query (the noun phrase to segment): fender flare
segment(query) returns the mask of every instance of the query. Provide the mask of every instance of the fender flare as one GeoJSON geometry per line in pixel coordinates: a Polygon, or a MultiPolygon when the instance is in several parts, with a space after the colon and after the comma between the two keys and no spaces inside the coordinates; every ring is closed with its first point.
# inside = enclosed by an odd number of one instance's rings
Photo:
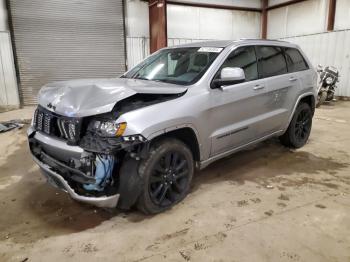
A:
{"type": "Polygon", "coordinates": [[[205,155],[205,152],[203,152],[203,143],[206,141],[203,141],[201,136],[200,136],[198,131],[196,127],[191,123],[186,123],[182,124],[179,124],[167,127],[154,132],[147,136],[147,140],[150,141],[162,135],[164,135],[170,132],[186,128],[192,130],[196,138],[197,142],[198,148],[199,159],[205,155]]]}
{"type": "MultiPolygon", "coordinates": [[[[291,121],[294,115],[296,109],[302,99],[308,96],[312,96],[314,99],[314,103],[313,107],[316,107],[315,106],[316,101],[315,94],[312,92],[306,92],[308,93],[303,93],[303,94],[299,96],[295,104],[294,105],[293,109],[289,117],[286,127],[283,129],[286,130],[290,124],[291,121]]],[[[314,112],[314,108],[312,109],[314,112]]]]}

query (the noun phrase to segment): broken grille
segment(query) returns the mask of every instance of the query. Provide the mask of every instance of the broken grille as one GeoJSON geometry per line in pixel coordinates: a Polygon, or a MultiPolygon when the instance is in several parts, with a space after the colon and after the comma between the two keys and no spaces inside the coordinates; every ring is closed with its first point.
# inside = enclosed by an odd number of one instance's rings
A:
{"type": "Polygon", "coordinates": [[[33,121],[35,129],[39,131],[43,132],[49,135],[58,137],[63,138],[69,141],[75,142],[79,139],[80,123],[80,119],[71,118],[67,118],[56,115],[42,108],[38,108],[35,112],[33,121]]]}
{"type": "Polygon", "coordinates": [[[57,123],[60,133],[61,137],[62,137],[69,140],[75,140],[77,132],[77,124],[71,121],[63,119],[57,119],[57,123]]]}

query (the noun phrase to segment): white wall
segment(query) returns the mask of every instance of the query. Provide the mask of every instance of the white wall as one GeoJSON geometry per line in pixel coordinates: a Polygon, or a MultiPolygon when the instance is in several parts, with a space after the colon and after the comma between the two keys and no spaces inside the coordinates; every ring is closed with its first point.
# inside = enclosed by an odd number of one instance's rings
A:
{"type": "Polygon", "coordinates": [[[269,0],[268,3],[269,6],[271,6],[283,3],[290,1],[291,0],[269,0]]]}
{"type": "Polygon", "coordinates": [[[19,98],[15,70],[12,48],[10,37],[8,30],[7,13],[5,2],[4,0],[0,0],[0,108],[10,109],[19,107],[19,98]]]}
{"type": "Polygon", "coordinates": [[[12,49],[9,32],[2,31],[0,34],[0,108],[8,108],[10,109],[19,107],[19,97],[17,84],[14,63],[12,49]]]}
{"type": "Polygon", "coordinates": [[[284,38],[284,40],[298,44],[306,54],[314,66],[320,64],[324,66],[326,65],[335,66],[340,72],[340,80],[336,91],[336,95],[343,96],[350,96],[350,29],[346,30],[308,35],[293,37],[284,38]]]}
{"type": "MultiPolygon", "coordinates": [[[[274,9],[268,12],[268,38],[278,38],[298,44],[306,54],[314,66],[320,65],[331,65],[337,67],[340,71],[340,81],[335,94],[341,96],[350,96],[350,0],[337,0],[334,32],[327,32],[327,20],[329,5],[329,0],[311,0],[291,5],[286,7],[274,9]]],[[[275,5],[286,1],[282,0],[270,0],[269,5],[275,5]]]]}
{"type": "Polygon", "coordinates": [[[169,4],[167,7],[168,35],[168,39],[187,39],[191,40],[210,39],[226,39],[255,38],[260,37],[260,13],[253,12],[226,10],[207,8],[194,7],[174,5],[169,4]]]}
{"type": "Polygon", "coordinates": [[[149,15],[148,4],[149,3],[138,0],[126,0],[125,3],[125,20],[126,32],[126,36],[131,37],[149,37],[149,15]]]}
{"type": "Polygon", "coordinates": [[[336,11],[335,22],[334,29],[337,30],[346,29],[350,29],[350,1],[348,0],[337,0],[336,11]]]}
{"type": "Polygon", "coordinates": [[[302,2],[285,7],[270,10],[268,13],[268,23],[267,38],[277,38],[307,34],[319,33],[325,31],[327,26],[328,0],[311,0],[302,2]]]}
{"type": "Polygon", "coordinates": [[[142,60],[149,55],[149,14],[148,3],[138,0],[125,0],[125,15],[126,37],[127,61],[127,67],[131,68],[142,60]]]}
{"type": "Polygon", "coordinates": [[[8,30],[7,13],[6,7],[5,0],[0,0],[0,31],[6,31],[8,30]]]}
{"type": "MultiPolygon", "coordinates": [[[[167,4],[168,44],[170,46],[183,43],[201,40],[218,39],[260,38],[260,14],[256,12],[234,11],[217,9],[193,7],[167,4]]],[[[125,12],[126,16],[127,56],[127,60],[128,68],[130,68],[149,55],[149,18],[148,3],[138,0],[126,0],[125,12]]],[[[261,4],[261,0],[219,0],[214,2],[211,0],[199,0],[195,1],[183,0],[189,2],[212,3],[225,5],[240,6],[259,8],[261,4]]]]}
{"type": "Polygon", "coordinates": [[[210,0],[171,0],[174,2],[179,2],[200,3],[211,4],[224,5],[241,7],[260,8],[261,6],[261,0],[214,0],[216,1],[210,0]]]}

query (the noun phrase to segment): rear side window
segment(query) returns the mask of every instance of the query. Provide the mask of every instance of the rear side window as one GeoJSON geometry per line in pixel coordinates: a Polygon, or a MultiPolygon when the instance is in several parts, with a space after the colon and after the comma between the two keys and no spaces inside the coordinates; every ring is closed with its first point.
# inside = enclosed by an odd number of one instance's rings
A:
{"type": "Polygon", "coordinates": [[[303,57],[299,51],[297,49],[293,48],[285,48],[285,55],[287,63],[288,68],[288,72],[295,72],[304,70],[308,69],[308,66],[305,61],[303,57]]]}
{"type": "Polygon", "coordinates": [[[285,59],[282,48],[278,47],[270,46],[256,46],[258,60],[259,72],[259,76],[260,78],[264,78],[283,74],[287,73],[287,67],[285,59]]]}

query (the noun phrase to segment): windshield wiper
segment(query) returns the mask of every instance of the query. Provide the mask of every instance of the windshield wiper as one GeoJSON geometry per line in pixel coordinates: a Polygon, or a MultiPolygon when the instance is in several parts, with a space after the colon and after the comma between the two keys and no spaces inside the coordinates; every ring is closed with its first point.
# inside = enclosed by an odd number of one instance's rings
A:
{"type": "Polygon", "coordinates": [[[165,79],[156,79],[152,81],[157,81],[166,83],[177,84],[186,84],[186,82],[184,81],[175,80],[165,79]]]}
{"type": "Polygon", "coordinates": [[[147,80],[152,80],[144,77],[143,77],[135,77],[134,79],[147,80]]]}

